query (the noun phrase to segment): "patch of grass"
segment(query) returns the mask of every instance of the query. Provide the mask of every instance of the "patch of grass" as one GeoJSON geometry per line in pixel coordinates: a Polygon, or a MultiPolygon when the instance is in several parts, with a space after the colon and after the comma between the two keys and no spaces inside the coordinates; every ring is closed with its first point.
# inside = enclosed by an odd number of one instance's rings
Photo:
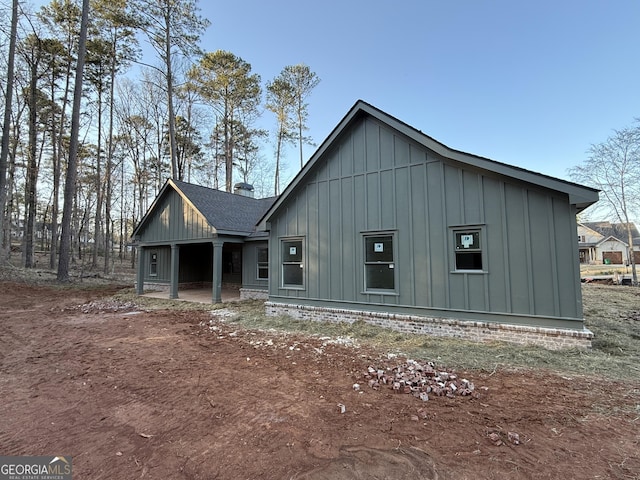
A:
{"type": "Polygon", "coordinates": [[[622,274],[626,274],[631,273],[630,267],[623,266],[605,265],[581,265],[580,272],[582,277],[594,275],[605,275],[622,274]]]}

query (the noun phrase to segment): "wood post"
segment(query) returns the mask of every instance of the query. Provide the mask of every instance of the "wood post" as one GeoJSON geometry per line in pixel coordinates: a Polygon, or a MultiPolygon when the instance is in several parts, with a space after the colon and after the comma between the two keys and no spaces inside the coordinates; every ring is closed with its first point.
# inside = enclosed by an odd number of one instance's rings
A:
{"type": "Polygon", "coordinates": [[[221,303],[222,301],[221,295],[222,283],[222,251],[224,242],[217,240],[212,242],[213,244],[213,276],[212,281],[213,285],[212,290],[212,303],[221,303]]]}
{"type": "Polygon", "coordinates": [[[178,298],[179,272],[179,245],[174,243],[175,244],[171,244],[171,272],[170,289],[170,293],[169,298],[174,299],[178,298]]]}

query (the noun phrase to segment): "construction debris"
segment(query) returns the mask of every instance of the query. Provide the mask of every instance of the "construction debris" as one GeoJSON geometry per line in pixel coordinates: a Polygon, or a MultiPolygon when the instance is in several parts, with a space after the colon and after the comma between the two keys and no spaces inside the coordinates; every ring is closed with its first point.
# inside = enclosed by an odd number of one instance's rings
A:
{"type": "Polygon", "coordinates": [[[470,396],[474,398],[478,396],[473,383],[464,378],[459,378],[454,372],[439,371],[433,362],[423,363],[408,359],[404,364],[391,368],[386,369],[369,366],[364,376],[370,388],[377,390],[386,385],[397,393],[411,394],[415,397],[425,402],[429,400],[429,395],[452,397],[456,396],[470,396]]]}
{"type": "Polygon", "coordinates": [[[78,310],[84,314],[97,313],[113,313],[120,312],[139,313],[140,307],[131,301],[122,301],[115,299],[97,299],[84,304],[66,308],[69,310],[78,310]]]}

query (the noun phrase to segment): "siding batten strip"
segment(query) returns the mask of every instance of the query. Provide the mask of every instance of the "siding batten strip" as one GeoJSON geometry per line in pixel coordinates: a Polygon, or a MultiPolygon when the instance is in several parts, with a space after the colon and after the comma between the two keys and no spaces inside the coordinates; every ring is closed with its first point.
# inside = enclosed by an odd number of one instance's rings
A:
{"type": "Polygon", "coordinates": [[[445,187],[445,163],[441,160],[439,164],[440,187],[441,201],[441,208],[442,222],[443,222],[441,235],[444,235],[443,244],[443,257],[445,260],[444,274],[449,278],[444,282],[445,292],[445,308],[451,308],[450,287],[450,276],[451,278],[450,270],[447,266],[451,260],[449,256],[449,233],[447,215],[447,207],[445,187]]]}
{"type": "Polygon", "coordinates": [[[559,273],[557,265],[558,263],[557,242],[555,228],[555,221],[554,201],[553,197],[547,197],[547,214],[549,233],[549,239],[551,250],[550,254],[551,260],[553,292],[554,292],[553,298],[554,304],[554,315],[559,316],[560,314],[560,301],[559,297],[560,293],[559,288],[559,273]]]}
{"type": "MultiPolygon", "coordinates": [[[[467,217],[465,205],[465,174],[463,168],[457,168],[458,175],[459,197],[460,224],[467,224],[467,217]]],[[[469,290],[470,288],[469,281],[470,283],[469,275],[465,273],[462,275],[463,281],[463,291],[464,305],[466,310],[469,310],[470,306],[470,302],[469,298],[470,294],[469,290]]]]}
{"type": "Polygon", "coordinates": [[[536,309],[534,294],[534,288],[535,280],[533,277],[533,264],[531,240],[530,209],[528,194],[528,190],[524,189],[522,190],[523,204],[525,236],[525,255],[527,263],[527,274],[525,277],[528,283],[529,309],[528,314],[535,315],[536,309]]]}
{"type": "Polygon", "coordinates": [[[507,225],[506,198],[506,191],[504,181],[499,182],[501,204],[500,208],[501,218],[501,223],[503,243],[503,256],[504,268],[503,272],[505,280],[505,288],[506,310],[507,312],[512,313],[513,311],[511,294],[511,290],[509,252],[509,241],[507,225]]]}
{"type": "Polygon", "coordinates": [[[427,290],[428,298],[426,303],[428,307],[433,307],[433,292],[432,288],[433,284],[433,274],[431,258],[430,254],[431,250],[430,239],[431,238],[430,225],[429,206],[428,202],[429,198],[428,177],[427,170],[428,172],[428,153],[427,155],[427,162],[425,162],[423,169],[423,179],[424,199],[425,203],[424,207],[426,227],[425,231],[426,233],[425,244],[427,264],[426,268],[427,272],[427,290]]]}
{"type": "MultiPolygon", "coordinates": [[[[485,198],[485,191],[484,176],[478,173],[479,195],[479,203],[480,223],[486,225],[485,198]]],[[[487,232],[485,226],[484,237],[482,240],[485,244],[482,248],[484,252],[483,269],[488,272],[491,264],[489,254],[490,250],[486,241],[489,237],[489,232],[487,232]]],[[[483,274],[482,279],[485,299],[484,300],[486,310],[490,311],[491,309],[490,292],[489,287],[488,274],[483,274]]]]}
{"type": "MultiPolygon", "coordinates": [[[[408,195],[407,194],[408,204],[408,212],[407,217],[409,232],[409,244],[410,258],[415,259],[414,242],[413,213],[413,188],[412,175],[411,158],[409,162],[410,165],[406,167],[407,171],[408,195]]],[[[412,306],[416,304],[416,284],[415,261],[411,261],[410,264],[411,291],[410,289],[411,302],[412,306]]]]}

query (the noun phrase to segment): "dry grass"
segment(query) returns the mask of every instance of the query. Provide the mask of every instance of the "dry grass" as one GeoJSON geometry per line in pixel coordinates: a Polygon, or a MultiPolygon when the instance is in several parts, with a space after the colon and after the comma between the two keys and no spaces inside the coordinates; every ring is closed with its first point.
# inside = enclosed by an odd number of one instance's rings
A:
{"type": "Polygon", "coordinates": [[[455,339],[404,334],[358,322],[351,324],[336,324],[300,321],[286,317],[266,317],[262,302],[242,302],[233,306],[239,314],[234,321],[247,328],[270,329],[316,335],[352,337],[361,343],[369,344],[385,352],[400,354],[427,360],[433,360],[453,368],[481,370],[492,372],[501,369],[548,369],[567,375],[593,375],[615,380],[627,380],[640,381],[640,289],[630,287],[585,285],[583,289],[585,320],[586,325],[595,335],[592,350],[570,349],[559,351],[552,351],[538,347],[524,347],[500,342],[481,344],[455,339]]]}
{"type": "Polygon", "coordinates": [[[580,273],[582,277],[586,276],[595,275],[611,275],[616,273],[620,274],[631,273],[631,268],[629,267],[618,265],[580,265],[580,273]]]}
{"type": "MultiPolygon", "coordinates": [[[[452,368],[482,370],[492,372],[502,369],[548,369],[567,375],[593,375],[615,380],[625,380],[640,381],[640,289],[632,287],[588,285],[583,285],[583,298],[586,327],[595,333],[592,350],[573,349],[556,352],[537,347],[525,347],[502,343],[480,344],[454,339],[417,335],[408,335],[372,326],[362,322],[338,324],[300,321],[285,317],[266,317],[262,301],[233,302],[222,305],[212,305],[143,297],[138,297],[132,288],[125,288],[115,296],[116,300],[135,303],[146,309],[213,310],[219,308],[232,309],[237,314],[233,321],[249,329],[268,329],[312,335],[339,337],[350,337],[362,344],[369,344],[384,353],[394,353],[425,360],[432,360],[452,368]]],[[[0,269],[0,280],[23,281],[27,283],[47,284],[55,286],[55,275],[45,271],[19,269],[11,267],[0,269]]],[[[76,281],[64,288],[89,288],[119,281],[107,278],[90,278],[76,281]]]]}

